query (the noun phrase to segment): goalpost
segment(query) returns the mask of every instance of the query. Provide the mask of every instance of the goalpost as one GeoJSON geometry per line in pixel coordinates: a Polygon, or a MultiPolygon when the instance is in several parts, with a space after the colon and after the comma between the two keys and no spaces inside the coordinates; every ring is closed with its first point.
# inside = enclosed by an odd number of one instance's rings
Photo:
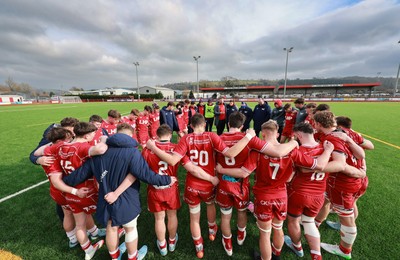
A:
{"type": "Polygon", "coordinates": [[[61,104],[76,103],[82,103],[82,101],[80,97],[78,96],[61,96],[59,97],[59,101],[61,104]]]}

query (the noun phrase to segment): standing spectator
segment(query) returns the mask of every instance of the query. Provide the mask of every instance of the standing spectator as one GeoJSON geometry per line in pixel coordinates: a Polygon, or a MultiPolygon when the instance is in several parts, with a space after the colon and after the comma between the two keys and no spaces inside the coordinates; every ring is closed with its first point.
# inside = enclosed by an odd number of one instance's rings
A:
{"type": "Polygon", "coordinates": [[[207,100],[209,101],[208,102],[205,106],[205,111],[204,115],[206,122],[206,131],[208,132],[212,132],[212,128],[214,120],[214,110],[215,104],[214,106],[213,102],[211,98],[207,100]]]}
{"type": "Polygon", "coordinates": [[[202,99],[200,99],[198,104],[197,107],[197,112],[203,115],[204,117],[205,113],[205,107],[204,103],[202,99]]]}
{"type": "Polygon", "coordinates": [[[295,107],[296,107],[298,111],[296,119],[296,124],[303,122],[307,116],[306,108],[304,104],[304,98],[299,98],[294,101],[295,107]]]}
{"type": "Polygon", "coordinates": [[[261,98],[259,98],[258,104],[255,106],[253,115],[254,127],[255,132],[257,137],[258,137],[261,130],[261,125],[265,122],[267,122],[270,118],[271,120],[271,109],[267,102],[265,101],[261,98]]]}
{"type": "Polygon", "coordinates": [[[272,110],[271,119],[275,120],[278,124],[279,128],[278,130],[279,136],[277,140],[279,141],[281,137],[285,122],[285,111],[282,105],[282,101],[280,99],[276,99],[278,100],[275,100],[274,105],[275,108],[272,110]]]}
{"type": "Polygon", "coordinates": [[[220,97],[218,101],[218,103],[214,108],[215,120],[215,124],[217,128],[217,134],[220,135],[224,132],[226,121],[226,107],[224,103],[224,98],[222,97],[220,97]]]}
{"type": "Polygon", "coordinates": [[[234,112],[238,111],[238,107],[235,104],[234,100],[233,99],[231,100],[230,101],[228,105],[226,105],[226,120],[227,118],[226,123],[227,130],[229,133],[229,123],[228,125],[229,116],[234,112]]]}
{"type": "Polygon", "coordinates": [[[241,106],[239,109],[239,112],[245,115],[246,118],[242,129],[242,132],[245,132],[248,128],[249,130],[250,122],[253,117],[253,111],[248,105],[247,107],[247,103],[243,102],[242,101],[241,106]]]}
{"type": "Polygon", "coordinates": [[[160,125],[165,124],[167,124],[172,130],[177,132],[178,134],[180,130],[178,124],[175,114],[174,110],[175,104],[171,101],[169,101],[166,106],[163,107],[160,112],[160,125]]]}

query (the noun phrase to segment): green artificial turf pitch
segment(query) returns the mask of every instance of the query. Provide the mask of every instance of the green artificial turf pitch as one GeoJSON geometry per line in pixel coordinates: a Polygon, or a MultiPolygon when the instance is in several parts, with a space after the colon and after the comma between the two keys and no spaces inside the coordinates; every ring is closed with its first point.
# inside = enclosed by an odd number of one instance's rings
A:
{"type": "MultiPolygon", "coordinates": [[[[397,197],[400,185],[399,169],[400,153],[400,120],[400,103],[329,103],[334,114],[352,117],[354,129],[370,137],[385,141],[387,144],[371,139],[375,145],[375,150],[367,152],[367,159],[369,186],[367,192],[358,202],[360,214],[357,220],[358,234],[352,253],[353,259],[399,259],[400,238],[400,223],[397,212],[400,207],[400,201],[397,197]]],[[[108,109],[117,109],[124,115],[128,114],[132,108],[142,109],[147,103],[84,103],[82,104],[68,104],[5,106],[0,107],[0,125],[1,129],[0,144],[1,157],[0,164],[0,199],[47,179],[41,167],[31,164],[28,158],[30,152],[37,144],[47,126],[68,116],[76,117],[85,122],[93,113],[106,117],[108,109]]],[[[25,259],[81,259],[85,256],[80,248],[69,249],[66,236],[55,212],[55,205],[48,193],[49,183],[37,187],[4,202],[0,203],[0,250],[8,251],[25,259]]],[[[138,222],[139,245],[149,245],[149,252],[146,259],[195,259],[194,248],[190,234],[188,207],[185,203],[178,212],[179,226],[179,239],[177,250],[162,258],[155,245],[154,218],[147,210],[145,193],[146,187],[144,183],[141,187],[142,199],[142,212],[138,222]]],[[[248,235],[244,245],[239,247],[236,243],[236,229],[235,216],[232,221],[234,254],[231,259],[251,259],[253,249],[258,249],[258,230],[253,216],[249,212],[247,229],[248,235]]],[[[202,205],[202,215],[201,220],[202,234],[205,239],[205,259],[227,259],[228,257],[222,247],[220,231],[214,242],[208,241],[205,205],[202,205]]],[[[322,242],[339,243],[339,232],[331,230],[324,224],[320,229],[322,242]]],[[[293,259],[297,258],[285,245],[282,252],[282,259],[293,259]]],[[[105,246],[96,254],[94,259],[110,259],[105,246]]],[[[185,173],[181,168],[179,172],[180,188],[183,188],[185,173]]],[[[308,246],[303,238],[306,259],[310,258],[308,246]]],[[[324,259],[336,259],[338,258],[322,251],[324,259]]],[[[335,220],[336,216],[328,217],[335,220]]],[[[217,211],[219,224],[219,209],[217,211]]],[[[255,103],[249,105],[254,108],[255,103]]]]}

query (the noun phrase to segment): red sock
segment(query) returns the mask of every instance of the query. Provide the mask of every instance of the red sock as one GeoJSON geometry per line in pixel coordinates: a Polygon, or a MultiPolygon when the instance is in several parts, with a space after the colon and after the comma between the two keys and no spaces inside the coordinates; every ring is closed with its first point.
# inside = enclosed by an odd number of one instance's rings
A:
{"type": "Polygon", "coordinates": [[[194,238],[193,241],[196,246],[200,244],[203,244],[203,239],[201,236],[200,238],[195,240],[194,238]]]}
{"type": "Polygon", "coordinates": [[[128,260],[137,260],[138,252],[137,250],[133,255],[129,255],[128,253],[128,260]]]}
{"type": "Polygon", "coordinates": [[[347,248],[343,247],[340,243],[339,247],[342,252],[346,254],[350,254],[352,250],[352,248],[347,248]]]}
{"type": "Polygon", "coordinates": [[[161,249],[166,248],[167,244],[165,239],[163,242],[163,245],[162,243],[161,245],[162,242],[158,241],[157,240],[158,245],[160,248],[161,249]]]}
{"type": "Polygon", "coordinates": [[[311,259],[314,260],[322,260],[322,256],[321,255],[313,254],[311,252],[311,259]]]}
{"type": "Polygon", "coordinates": [[[112,259],[117,259],[119,257],[120,253],[119,247],[117,250],[113,252],[109,252],[110,255],[112,259]]]}
{"type": "Polygon", "coordinates": [[[299,245],[297,245],[293,243],[293,247],[298,251],[301,251],[302,250],[302,246],[300,242],[299,245]]]}
{"type": "Polygon", "coordinates": [[[272,248],[272,253],[276,256],[280,256],[281,250],[282,249],[277,249],[274,245],[273,243],[271,244],[272,248]]]}

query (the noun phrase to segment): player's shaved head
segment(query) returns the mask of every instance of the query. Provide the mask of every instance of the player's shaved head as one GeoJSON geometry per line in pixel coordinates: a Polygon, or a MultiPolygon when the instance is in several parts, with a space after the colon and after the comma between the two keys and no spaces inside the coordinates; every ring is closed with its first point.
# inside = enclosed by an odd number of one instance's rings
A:
{"type": "Polygon", "coordinates": [[[261,125],[261,130],[264,131],[272,131],[270,132],[278,131],[279,127],[276,121],[271,119],[261,125]]]}

